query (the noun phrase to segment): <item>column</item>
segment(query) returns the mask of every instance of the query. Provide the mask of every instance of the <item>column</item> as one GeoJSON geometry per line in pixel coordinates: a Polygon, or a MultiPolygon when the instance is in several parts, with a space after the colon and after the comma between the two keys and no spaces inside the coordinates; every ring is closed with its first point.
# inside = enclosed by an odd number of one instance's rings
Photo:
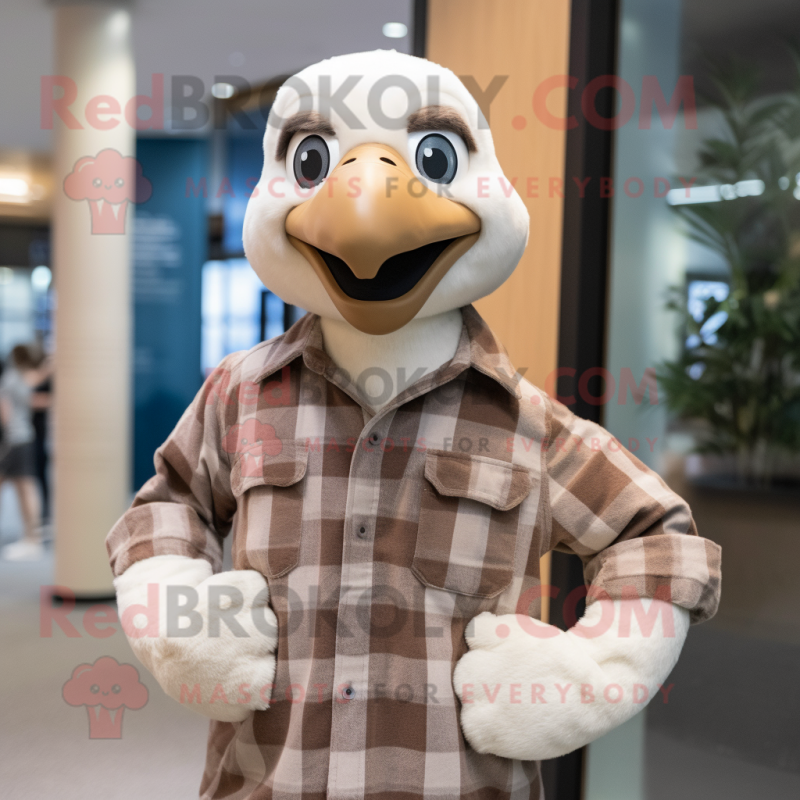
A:
{"type": "Polygon", "coordinates": [[[55,329],[54,487],[55,583],[83,598],[106,596],[112,593],[112,579],[104,544],[105,535],[130,502],[130,344],[131,340],[130,247],[135,181],[135,129],[125,120],[125,105],[135,94],[135,74],[131,47],[130,12],[123,3],[58,4],[55,9],[55,73],[66,78],[65,97],[73,85],[77,97],[68,107],[78,124],[53,116],[56,192],[53,214],[53,257],[56,298],[55,329]]]}

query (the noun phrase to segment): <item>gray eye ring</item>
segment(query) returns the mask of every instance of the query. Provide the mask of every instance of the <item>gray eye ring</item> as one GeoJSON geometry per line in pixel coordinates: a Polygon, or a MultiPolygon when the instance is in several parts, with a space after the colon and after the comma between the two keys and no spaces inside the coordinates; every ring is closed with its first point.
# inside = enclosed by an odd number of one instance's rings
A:
{"type": "Polygon", "coordinates": [[[305,138],[296,149],[293,160],[293,168],[296,181],[303,189],[310,189],[320,184],[327,176],[330,166],[330,152],[327,144],[321,136],[314,134],[305,138]]]}
{"type": "Polygon", "coordinates": [[[421,139],[417,147],[415,157],[417,169],[422,176],[435,183],[448,184],[454,180],[458,170],[458,157],[454,146],[446,136],[432,132],[421,139]]]}

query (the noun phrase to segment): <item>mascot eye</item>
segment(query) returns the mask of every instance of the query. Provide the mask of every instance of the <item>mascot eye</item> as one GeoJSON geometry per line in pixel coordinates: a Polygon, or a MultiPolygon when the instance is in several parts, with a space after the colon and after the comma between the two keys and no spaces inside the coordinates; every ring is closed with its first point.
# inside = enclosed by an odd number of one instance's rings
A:
{"type": "Polygon", "coordinates": [[[99,187],[102,185],[102,181],[99,177],[94,179],[93,179],[92,183],[94,187],[99,187]]]}
{"type": "Polygon", "coordinates": [[[418,172],[427,179],[440,184],[448,184],[452,182],[458,172],[458,157],[456,148],[452,142],[442,134],[432,133],[424,136],[416,147],[415,162],[418,172]]]}
{"type": "Polygon", "coordinates": [[[99,685],[95,684],[90,687],[91,694],[95,694],[99,693],[100,689],[99,685]]]}
{"type": "Polygon", "coordinates": [[[116,684],[112,686],[112,692],[115,694],[119,694],[121,691],[121,686],[117,684],[116,684]]]}
{"type": "Polygon", "coordinates": [[[311,135],[304,139],[297,148],[294,155],[294,175],[299,185],[306,189],[316,187],[327,175],[329,170],[331,158],[327,143],[323,138],[317,135],[311,135]]]}
{"type": "Polygon", "coordinates": [[[125,181],[121,178],[117,178],[115,181],[115,185],[119,188],[120,188],[124,185],[125,181]]]}

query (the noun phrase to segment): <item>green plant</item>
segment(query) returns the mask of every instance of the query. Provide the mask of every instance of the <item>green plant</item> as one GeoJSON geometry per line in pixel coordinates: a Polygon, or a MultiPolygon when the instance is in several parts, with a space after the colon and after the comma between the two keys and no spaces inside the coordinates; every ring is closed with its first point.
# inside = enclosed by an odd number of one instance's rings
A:
{"type": "Polygon", "coordinates": [[[764,486],[772,481],[774,460],[780,455],[800,453],[800,173],[800,56],[794,53],[798,77],[796,91],[767,98],[756,98],[757,73],[741,64],[715,73],[715,83],[719,96],[714,105],[724,126],[720,135],[703,140],[696,185],[721,185],[724,201],[674,206],[690,237],[721,255],[729,267],[730,291],[725,300],[709,300],[699,321],[690,314],[683,292],[674,291],[668,306],[680,312],[686,329],[687,345],[679,358],[662,364],[658,371],[669,409],[680,418],[704,421],[698,451],[737,455],[740,479],[764,486]],[[762,181],[764,191],[756,196],[737,196],[736,185],[744,181],[762,181]],[[709,335],[709,328],[721,319],[725,321],[709,335]]]}

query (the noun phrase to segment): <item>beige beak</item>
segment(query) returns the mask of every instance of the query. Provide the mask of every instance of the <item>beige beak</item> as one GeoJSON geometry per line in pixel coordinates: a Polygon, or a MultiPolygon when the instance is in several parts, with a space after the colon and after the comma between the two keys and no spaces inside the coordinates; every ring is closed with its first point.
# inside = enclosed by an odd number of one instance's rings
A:
{"type": "Polygon", "coordinates": [[[403,158],[392,148],[379,144],[365,144],[352,149],[341,160],[312,199],[294,208],[287,216],[285,228],[293,245],[311,262],[342,315],[359,329],[372,333],[386,333],[403,325],[414,316],[449,268],[476,240],[481,227],[480,218],[466,207],[429,189],[417,178],[403,158]],[[375,279],[384,263],[392,257],[435,243],[453,240],[414,287],[401,297],[377,301],[356,300],[346,294],[333,278],[318,250],[341,259],[357,279],[364,281],[375,279]]]}

